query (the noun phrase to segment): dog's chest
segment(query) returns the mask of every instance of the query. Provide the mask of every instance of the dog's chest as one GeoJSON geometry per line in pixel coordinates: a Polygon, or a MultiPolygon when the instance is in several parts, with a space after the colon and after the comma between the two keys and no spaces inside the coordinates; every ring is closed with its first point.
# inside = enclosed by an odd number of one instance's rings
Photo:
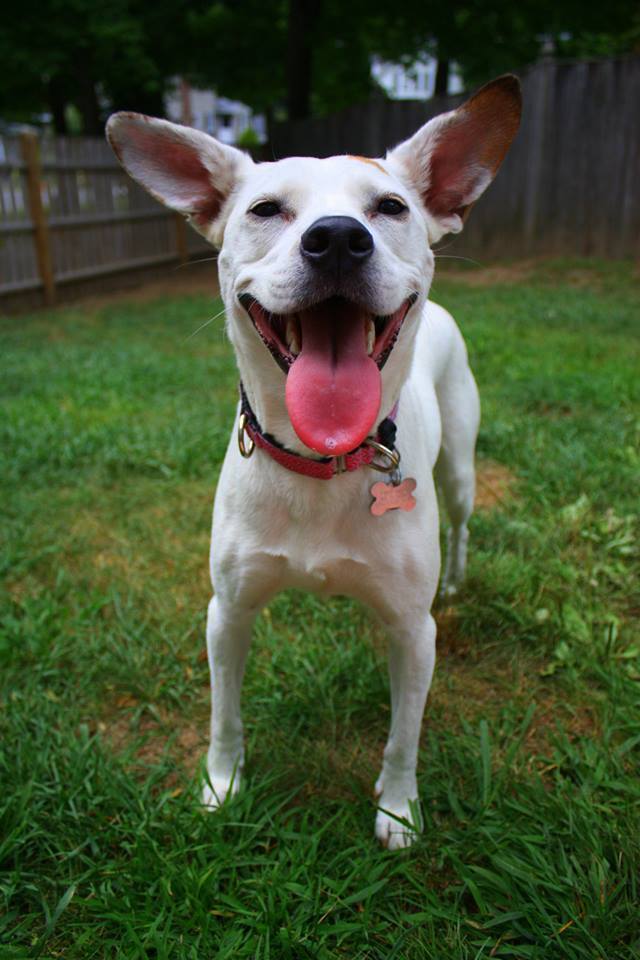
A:
{"type": "Polygon", "coordinates": [[[259,596],[293,588],[324,595],[351,595],[370,605],[389,607],[415,584],[423,584],[437,562],[438,542],[435,496],[430,475],[422,479],[417,507],[409,513],[397,509],[380,516],[372,516],[370,486],[379,479],[372,471],[359,470],[329,481],[316,481],[284,471],[257,451],[249,464],[233,456],[221,478],[216,498],[212,555],[219,582],[222,577],[237,577],[248,591],[259,596]]]}
{"type": "Polygon", "coordinates": [[[354,575],[362,578],[373,559],[375,544],[366,533],[369,518],[366,510],[344,511],[338,507],[331,510],[322,509],[324,505],[311,501],[304,505],[289,500],[263,514],[262,552],[280,559],[281,574],[288,587],[329,594],[343,592],[345,582],[353,580],[354,575]]]}
{"type": "Polygon", "coordinates": [[[379,596],[402,591],[409,583],[423,581],[429,550],[424,538],[429,526],[422,511],[418,510],[411,518],[400,511],[381,517],[373,517],[370,511],[370,498],[368,491],[351,502],[347,510],[334,503],[333,509],[323,509],[322,502],[309,502],[304,510],[297,510],[299,505],[280,501],[279,506],[264,512],[254,528],[256,552],[263,558],[265,566],[277,564],[279,589],[299,589],[326,596],[348,594],[372,605],[379,596]]]}

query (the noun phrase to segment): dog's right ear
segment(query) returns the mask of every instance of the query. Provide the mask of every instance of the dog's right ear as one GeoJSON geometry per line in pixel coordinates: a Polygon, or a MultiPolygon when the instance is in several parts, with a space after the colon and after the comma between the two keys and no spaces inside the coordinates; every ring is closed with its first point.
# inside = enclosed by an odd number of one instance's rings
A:
{"type": "Polygon", "coordinates": [[[494,178],[519,127],[522,103],[519,80],[514,76],[506,75],[487,84],[455,110],[435,117],[429,121],[411,138],[398,146],[387,155],[389,166],[416,189],[425,208],[431,218],[431,243],[435,242],[446,233],[459,233],[470,209],[494,178]]]}
{"type": "Polygon", "coordinates": [[[111,116],[106,127],[107,138],[119,161],[131,177],[139,183],[160,202],[187,217],[196,229],[215,245],[219,245],[221,239],[220,218],[226,201],[241,178],[254,165],[249,156],[234,148],[221,143],[205,133],[188,127],[130,112],[120,112],[111,116]]]}

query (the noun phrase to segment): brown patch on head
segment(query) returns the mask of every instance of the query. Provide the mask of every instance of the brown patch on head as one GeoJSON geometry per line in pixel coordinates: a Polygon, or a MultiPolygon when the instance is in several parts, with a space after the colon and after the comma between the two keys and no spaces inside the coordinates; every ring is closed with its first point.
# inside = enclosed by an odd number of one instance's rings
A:
{"type": "Polygon", "coordinates": [[[383,173],[387,173],[387,171],[383,168],[379,162],[373,159],[357,155],[347,155],[347,158],[371,165],[375,167],[383,173]]]}
{"type": "Polygon", "coordinates": [[[476,487],[475,508],[480,509],[491,509],[496,507],[511,496],[518,478],[504,465],[491,461],[481,461],[477,464],[476,477],[476,487]]]}

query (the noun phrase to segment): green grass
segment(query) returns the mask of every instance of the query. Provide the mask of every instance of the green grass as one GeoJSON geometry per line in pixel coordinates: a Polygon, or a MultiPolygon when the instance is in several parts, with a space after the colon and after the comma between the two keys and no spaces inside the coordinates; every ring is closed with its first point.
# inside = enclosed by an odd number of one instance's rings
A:
{"type": "Polygon", "coordinates": [[[235,407],[237,378],[220,319],[187,339],[218,307],[202,297],[62,309],[3,321],[2,565],[6,583],[1,612],[0,807],[1,958],[349,958],[619,960],[640,956],[640,678],[638,501],[640,398],[637,277],[628,263],[533,264],[518,280],[479,285],[473,273],[442,273],[433,296],[454,312],[465,332],[484,403],[479,457],[512,481],[501,502],[474,515],[468,586],[455,607],[439,610],[439,659],[425,724],[419,778],[426,830],[414,849],[398,855],[379,850],[372,836],[374,810],[371,794],[389,718],[384,639],[366,612],[346,599],[324,602],[298,594],[281,595],[259,619],[244,694],[248,747],[247,778],[241,794],[214,817],[199,813],[196,788],[206,745],[208,693],[203,641],[210,506],[235,407]]]}

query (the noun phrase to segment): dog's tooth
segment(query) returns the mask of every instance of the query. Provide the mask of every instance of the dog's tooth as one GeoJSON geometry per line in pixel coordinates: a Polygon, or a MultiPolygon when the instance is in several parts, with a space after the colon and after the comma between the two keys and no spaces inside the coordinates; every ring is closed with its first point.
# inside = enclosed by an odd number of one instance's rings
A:
{"type": "Polygon", "coordinates": [[[366,336],[367,354],[371,355],[374,349],[376,336],[375,331],[375,325],[372,319],[368,317],[366,325],[366,336]]]}
{"type": "Polygon", "coordinates": [[[298,355],[300,351],[299,325],[296,317],[288,319],[286,327],[286,339],[288,348],[293,355],[298,355]]]}

